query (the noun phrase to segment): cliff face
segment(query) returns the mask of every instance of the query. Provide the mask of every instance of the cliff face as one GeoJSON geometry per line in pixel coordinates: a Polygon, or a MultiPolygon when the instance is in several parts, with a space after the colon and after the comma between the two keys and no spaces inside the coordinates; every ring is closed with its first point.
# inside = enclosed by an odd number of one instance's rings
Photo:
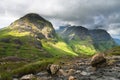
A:
{"type": "MultiPolygon", "coordinates": [[[[81,45],[81,44],[85,46],[86,47],[91,48],[91,50],[92,50],[103,51],[113,47],[117,45],[115,43],[114,41],[110,35],[107,31],[101,29],[97,29],[89,30],[88,29],[81,26],[73,26],[66,28],[62,31],[60,31],[62,32],[57,34],[60,34],[63,39],[69,44],[73,43],[71,42],[76,42],[77,45],[78,43],[80,47],[81,45]]],[[[82,48],[78,49],[80,48],[77,49],[79,50],[82,48]]],[[[94,52],[96,51],[92,51],[94,52]]]]}

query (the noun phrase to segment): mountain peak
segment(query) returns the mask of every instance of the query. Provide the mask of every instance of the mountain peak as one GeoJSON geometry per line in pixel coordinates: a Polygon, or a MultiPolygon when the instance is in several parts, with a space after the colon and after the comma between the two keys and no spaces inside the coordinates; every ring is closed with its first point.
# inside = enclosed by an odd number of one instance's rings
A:
{"type": "Polygon", "coordinates": [[[55,34],[55,31],[51,23],[42,17],[38,14],[34,13],[30,13],[28,14],[27,14],[14,22],[10,25],[11,30],[16,30],[16,31],[21,33],[25,32],[29,32],[35,35],[41,36],[41,34],[44,38],[53,38],[55,34]],[[39,33],[40,35],[38,35],[39,33]]]}
{"type": "Polygon", "coordinates": [[[27,18],[29,20],[33,19],[38,20],[40,20],[47,21],[38,14],[36,13],[29,13],[27,14],[21,18],[19,19],[26,19],[27,18]]]}

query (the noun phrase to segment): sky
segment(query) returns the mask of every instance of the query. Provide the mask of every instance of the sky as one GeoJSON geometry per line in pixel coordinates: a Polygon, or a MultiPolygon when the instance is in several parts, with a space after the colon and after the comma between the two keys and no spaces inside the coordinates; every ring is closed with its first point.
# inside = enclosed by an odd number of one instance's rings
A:
{"type": "Polygon", "coordinates": [[[72,25],[83,26],[90,29],[104,29],[108,31],[111,35],[111,36],[115,38],[119,38],[120,40],[120,0],[1,0],[0,3],[0,28],[1,28],[5,27],[9,25],[16,20],[28,13],[36,13],[48,20],[51,21],[55,29],[58,29],[60,25],[61,26],[69,24],[72,25]]]}

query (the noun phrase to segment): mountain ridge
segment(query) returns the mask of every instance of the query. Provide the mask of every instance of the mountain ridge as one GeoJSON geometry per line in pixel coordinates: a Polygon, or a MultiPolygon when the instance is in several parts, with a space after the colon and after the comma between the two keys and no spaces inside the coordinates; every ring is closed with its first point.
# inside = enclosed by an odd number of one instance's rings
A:
{"type": "MultiPolygon", "coordinates": [[[[107,31],[102,29],[93,29],[91,30],[81,26],[70,26],[68,28],[64,27],[63,32],[62,29],[60,33],[58,29],[58,34],[62,37],[64,37],[62,38],[66,41],[69,41],[69,38],[68,36],[71,36],[72,33],[77,33],[77,35],[79,38],[79,40],[86,41],[88,41],[86,43],[94,46],[95,50],[98,51],[104,51],[115,46],[116,46],[116,45],[113,39],[107,31]],[[77,28],[77,29],[75,30],[73,29],[76,28],[77,28]],[[73,30],[74,30],[75,31],[71,32],[73,30]],[[68,33],[69,31],[69,35],[68,33]],[[78,28],[77,27],[80,27],[78,28]]],[[[71,42],[67,43],[69,44],[71,42]]],[[[76,41],[75,39],[74,41],[76,41]]]]}

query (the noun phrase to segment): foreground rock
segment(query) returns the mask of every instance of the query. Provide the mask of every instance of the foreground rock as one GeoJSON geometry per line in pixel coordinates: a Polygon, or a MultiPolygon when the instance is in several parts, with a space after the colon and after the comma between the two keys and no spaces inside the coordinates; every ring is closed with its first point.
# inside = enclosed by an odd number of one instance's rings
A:
{"type": "Polygon", "coordinates": [[[91,63],[91,66],[97,68],[102,67],[106,65],[106,59],[104,55],[105,54],[100,53],[99,54],[95,54],[92,58],[91,61],[90,65],[91,63]]]}
{"type": "Polygon", "coordinates": [[[29,75],[24,75],[23,78],[22,76],[20,80],[31,80],[35,79],[35,76],[32,74],[27,74],[29,75]]]}
{"type": "Polygon", "coordinates": [[[60,66],[58,65],[50,64],[52,65],[48,65],[47,70],[47,72],[52,75],[53,75],[57,74],[60,68],[60,66]]]}
{"type": "Polygon", "coordinates": [[[47,70],[48,73],[53,76],[54,75],[58,75],[56,76],[60,75],[64,76],[68,76],[75,72],[75,70],[73,69],[66,70],[66,71],[62,69],[61,68],[59,65],[51,64],[53,65],[48,65],[47,70]]]}
{"type": "Polygon", "coordinates": [[[76,80],[76,78],[74,76],[70,76],[68,80],[76,80]]]}

